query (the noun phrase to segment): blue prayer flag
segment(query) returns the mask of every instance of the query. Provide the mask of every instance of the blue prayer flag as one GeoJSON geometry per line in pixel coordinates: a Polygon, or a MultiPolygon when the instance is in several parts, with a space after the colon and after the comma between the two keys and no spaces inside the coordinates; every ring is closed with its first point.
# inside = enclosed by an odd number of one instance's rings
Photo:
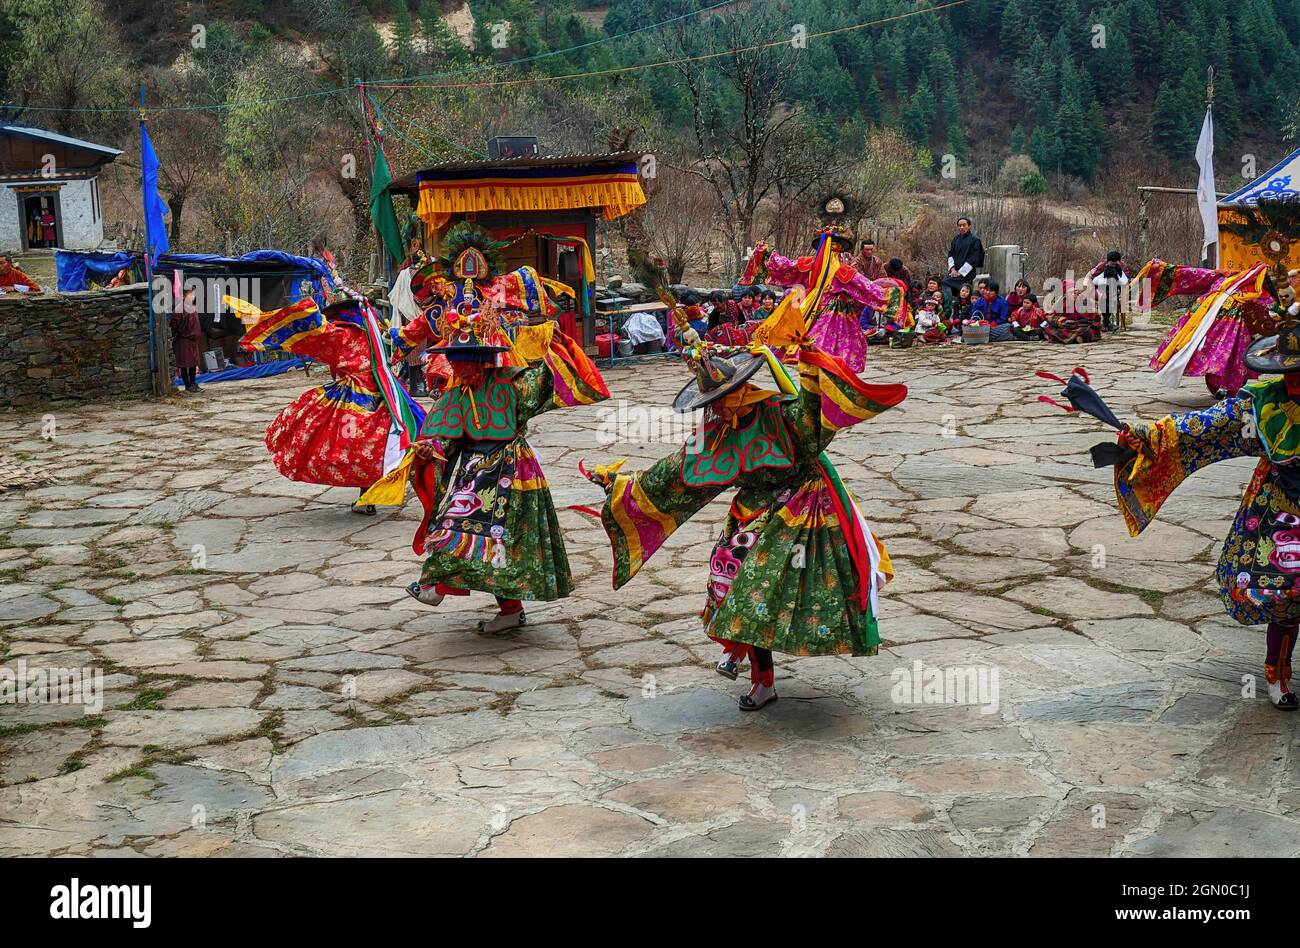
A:
{"type": "Polygon", "coordinates": [[[160,165],[147,132],[142,123],[141,128],[142,184],[143,202],[145,217],[147,251],[151,260],[156,260],[158,254],[167,252],[169,248],[165,218],[166,206],[158,193],[157,184],[160,165]]]}

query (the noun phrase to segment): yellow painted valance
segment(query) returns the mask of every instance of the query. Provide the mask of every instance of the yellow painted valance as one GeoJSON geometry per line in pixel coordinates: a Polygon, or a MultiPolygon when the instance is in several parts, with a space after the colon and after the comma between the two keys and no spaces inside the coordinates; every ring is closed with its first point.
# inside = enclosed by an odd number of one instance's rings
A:
{"type": "Polygon", "coordinates": [[[612,220],[624,216],[646,202],[646,197],[637,176],[634,164],[625,169],[603,169],[597,172],[575,172],[571,169],[531,169],[474,177],[420,180],[417,213],[431,231],[441,230],[455,214],[486,211],[539,211],[593,208],[603,220],[612,220]]]}

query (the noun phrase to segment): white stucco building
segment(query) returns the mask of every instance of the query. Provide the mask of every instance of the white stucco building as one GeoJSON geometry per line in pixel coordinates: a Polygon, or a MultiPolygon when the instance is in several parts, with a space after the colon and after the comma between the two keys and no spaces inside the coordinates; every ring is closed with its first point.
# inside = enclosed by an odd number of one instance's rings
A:
{"type": "Polygon", "coordinates": [[[120,150],[40,129],[12,124],[0,124],[0,251],[21,252],[36,249],[95,249],[103,243],[104,235],[98,176],[102,168],[121,154],[120,150]]]}

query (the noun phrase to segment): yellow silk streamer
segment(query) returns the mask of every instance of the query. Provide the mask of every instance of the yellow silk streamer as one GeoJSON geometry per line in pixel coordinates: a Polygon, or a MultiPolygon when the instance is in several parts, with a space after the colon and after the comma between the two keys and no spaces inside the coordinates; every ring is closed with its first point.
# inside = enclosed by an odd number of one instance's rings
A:
{"type": "MultiPolygon", "coordinates": [[[[1224,295],[1223,291],[1209,293],[1200,299],[1192,313],[1177,333],[1160,352],[1157,358],[1160,365],[1164,365],[1171,358],[1189,344],[1196,333],[1197,328],[1220,297],[1224,295]]],[[[1257,299],[1264,293],[1263,280],[1267,270],[1262,270],[1251,283],[1238,286],[1223,303],[1220,312],[1229,307],[1257,299]]],[[[1224,282],[1224,286],[1231,286],[1235,278],[1229,278],[1224,282]]]]}
{"type": "Polygon", "coordinates": [[[408,449],[407,453],[395,468],[382,478],[366,489],[357,502],[359,505],[394,506],[401,506],[404,500],[409,471],[415,456],[413,451],[408,449]]]}
{"type": "Polygon", "coordinates": [[[223,299],[225,306],[246,324],[256,324],[266,315],[264,311],[242,299],[224,294],[223,299]]]}

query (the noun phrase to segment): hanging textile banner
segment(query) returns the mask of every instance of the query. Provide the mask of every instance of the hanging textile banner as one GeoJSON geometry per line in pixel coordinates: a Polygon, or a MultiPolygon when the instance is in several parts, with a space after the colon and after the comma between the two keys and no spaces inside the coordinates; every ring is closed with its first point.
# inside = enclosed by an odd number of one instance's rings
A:
{"type": "Polygon", "coordinates": [[[513,169],[496,168],[487,173],[478,169],[420,172],[418,215],[431,230],[440,230],[453,214],[483,211],[533,211],[598,208],[600,217],[611,220],[621,217],[645,203],[646,197],[637,176],[636,163],[629,163],[593,170],[582,170],[571,167],[532,167],[513,169]]]}

